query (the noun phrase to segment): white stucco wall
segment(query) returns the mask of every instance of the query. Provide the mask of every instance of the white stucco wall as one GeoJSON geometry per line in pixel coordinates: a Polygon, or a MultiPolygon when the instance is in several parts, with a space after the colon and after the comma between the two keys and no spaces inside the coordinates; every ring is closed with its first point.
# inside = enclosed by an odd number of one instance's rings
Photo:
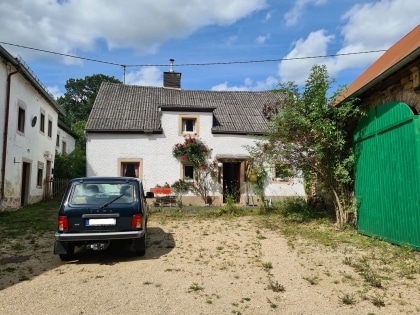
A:
{"type": "MultiPolygon", "coordinates": [[[[170,184],[181,178],[182,170],[181,163],[172,156],[172,150],[175,144],[184,142],[184,137],[179,135],[179,116],[190,115],[199,117],[199,128],[197,137],[201,139],[212,150],[212,160],[218,155],[248,155],[246,147],[254,144],[256,138],[250,136],[240,135],[211,134],[213,119],[213,113],[169,112],[163,111],[161,119],[164,134],[122,134],[88,133],[86,146],[87,168],[87,176],[120,176],[119,159],[142,159],[141,172],[144,185],[146,192],[157,184],[162,185],[166,182],[170,184]]],[[[268,177],[266,191],[267,197],[305,196],[302,180],[294,179],[289,182],[274,182],[268,177]]],[[[241,189],[243,202],[247,200],[257,203],[257,197],[250,198],[253,194],[251,185],[242,182],[241,189]]]]}
{"type": "Polygon", "coordinates": [[[66,144],[66,153],[68,154],[74,151],[76,142],[75,138],[63,129],[58,126],[57,129],[57,135],[59,135],[59,141],[58,146],[56,145],[55,149],[58,153],[62,154],[63,152],[63,140],[66,144]]]}
{"type": "MultiPolygon", "coordinates": [[[[36,202],[42,199],[44,186],[41,187],[37,185],[37,176],[39,163],[43,164],[43,181],[46,177],[47,167],[47,161],[53,166],[58,115],[56,111],[48,101],[19,73],[11,76],[11,81],[9,117],[5,174],[5,188],[4,192],[5,198],[0,201],[0,208],[15,208],[20,206],[21,201],[22,179],[22,172],[23,162],[30,164],[26,198],[26,202],[31,203],[36,202]],[[25,128],[24,133],[19,133],[17,128],[19,105],[25,109],[25,128]],[[40,115],[42,111],[45,116],[45,133],[40,132],[40,115]],[[48,138],[48,120],[52,120],[52,135],[48,138]],[[34,116],[38,118],[35,126],[30,125],[34,116]]],[[[3,63],[0,63],[0,91],[4,92],[4,97],[0,101],[0,109],[1,115],[0,124],[4,130],[4,116],[6,105],[6,100],[7,72],[3,63]]]]}

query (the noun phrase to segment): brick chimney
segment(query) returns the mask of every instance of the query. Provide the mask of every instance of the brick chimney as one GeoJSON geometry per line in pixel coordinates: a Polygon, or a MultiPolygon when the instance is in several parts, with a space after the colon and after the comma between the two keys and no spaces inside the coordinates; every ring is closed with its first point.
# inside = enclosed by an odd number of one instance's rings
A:
{"type": "Polygon", "coordinates": [[[174,59],[170,59],[170,61],[169,72],[164,72],[163,80],[163,84],[164,88],[181,89],[181,73],[175,72],[174,71],[174,59]]]}

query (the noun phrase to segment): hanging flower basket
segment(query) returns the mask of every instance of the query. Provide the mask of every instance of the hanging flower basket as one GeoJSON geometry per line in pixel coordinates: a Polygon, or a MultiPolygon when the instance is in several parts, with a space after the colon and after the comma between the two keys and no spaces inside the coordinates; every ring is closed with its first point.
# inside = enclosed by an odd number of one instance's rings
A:
{"type": "Polygon", "coordinates": [[[248,177],[249,181],[255,183],[253,182],[257,182],[258,176],[257,178],[257,173],[253,171],[251,171],[248,175],[248,177]]]}

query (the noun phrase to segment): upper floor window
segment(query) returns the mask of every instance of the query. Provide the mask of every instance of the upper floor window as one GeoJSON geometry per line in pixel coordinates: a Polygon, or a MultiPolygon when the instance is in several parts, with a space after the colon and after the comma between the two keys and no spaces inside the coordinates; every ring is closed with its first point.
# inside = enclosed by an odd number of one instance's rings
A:
{"type": "Polygon", "coordinates": [[[59,147],[60,143],[60,136],[61,135],[57,134],[56,139],[56,147],[59,147]]]}
{"type": "Polygon", "coordinates": [[[64,140],[62,143],[62,154],[66,154],[66,143],[64,140]]]}
{"type": "Polygon", "coordinates": [[[48,123],[48,137],[52,137],[52,122],[49,118],[48,123]]]}
{"type": "Polygon", "coordinates": [[[198,135],[199,131],[199,121],[197,116],[180,116],[179,133],[179,135],[191,134],[195,134],[198,135]]]}
{"type": "Polygon", "coordinates": [[[18,131],[24,133],[25,129],[25,109],[19,107],[18,116],[18,131]]]}
{"type": "Polygon", "coordinates": [[[40,116],[40,130],[43,134],[45,131],[45,114],[41,113],[40,116]]]}
{"type": "Polygon", "coordinates": [[[196,131],[196,119],[191,119],[186,118],[182,119],[182,131],[185,133],[192,133],[196,131]]]}

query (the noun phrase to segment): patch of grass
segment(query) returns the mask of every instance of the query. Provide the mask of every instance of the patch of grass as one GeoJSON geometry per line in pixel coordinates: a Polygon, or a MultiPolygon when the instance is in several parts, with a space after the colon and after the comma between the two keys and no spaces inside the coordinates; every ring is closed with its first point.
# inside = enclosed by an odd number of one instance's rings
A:
{"type": "Polygon", "coordinates": [[[268,270],[273,268],[273,266],[271,262],[263,262],[262,265],[264,269],[268,270]]]}
{"type": "Polygon", "coordinates": [[[197,283],[192,283],[189,287],[190,290],[195,291],[195,292],[204,290],[204,288],[197,283]]]}
{"type": "Polygon", "coordinates": [[[356,303],[356,299],[354,294],[350,294],[346,293],[339,297],[339,299],[343,305],[354,305],[356,303]]]}
{"type": "Polygon", "coordinates": [[[378,307],[384,307],[385,305],[384,296],[380,295],[381,294],[376,293],[371,299],[373,305],[374,305],[378,307]]]}
{"type": "Polygon", "coordinates": [[[40,232],[48,232],[56,230],[58,208],[60,203],[60,201],[53,200],[53,201],[40,202],[32,205],[28,205],[18,210],[0,212],[0,239],[14,238],[19,236],[37,234],[40,232]]]}
{"type": "Polygon", "coordinates": [[[285,287],[277,281],[276,282],[270,281],[269,286],[268,284],[267,289],[269,289],[273,291],[274,292],[283,292],[285,291],[285,287]]]}
{"type": "Polygon", "coordinates": [[[311,285],[315,285],[319,284],[320,280],[318,275],[315,275],[311,276],[307,276],[302,278],[304,279],[310,283],[311,285]]]}

